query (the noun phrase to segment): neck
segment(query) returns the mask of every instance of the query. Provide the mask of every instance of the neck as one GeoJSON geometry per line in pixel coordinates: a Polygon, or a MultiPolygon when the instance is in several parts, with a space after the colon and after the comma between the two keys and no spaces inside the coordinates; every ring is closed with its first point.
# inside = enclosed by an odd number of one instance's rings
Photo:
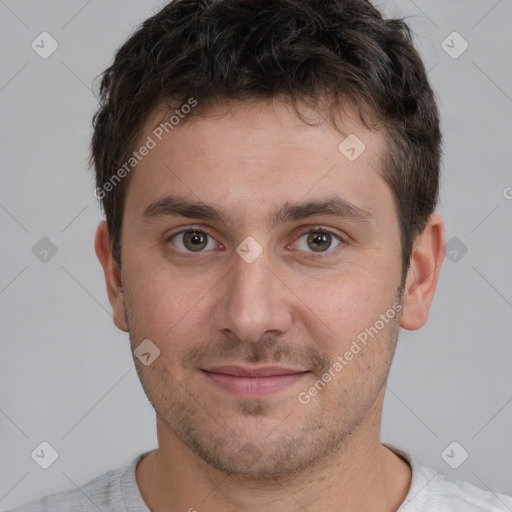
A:
{"type": "Polygon", "coordinates": [[[379,440],[380,418],[373,417],[364,422],[337,451],[315,466],[295,475],[267,480],[257,480],[228,475],[211,467],[177,439],[161,418],[157,418],[159,448],[145,456],[139,463],[136,470],[136,479],[142,495],[150,510],[196,510],[203,512],[223,510],[228,512],[235,511],[259,512],[270,507],[285,512],[296,512],[305,510],[328,512],[354,512],[364,509],[380,512],[395,512],[404,500],[410,487],[411,477],[410,467],[404,460],[389,449],[381,445],[379,440]]]}

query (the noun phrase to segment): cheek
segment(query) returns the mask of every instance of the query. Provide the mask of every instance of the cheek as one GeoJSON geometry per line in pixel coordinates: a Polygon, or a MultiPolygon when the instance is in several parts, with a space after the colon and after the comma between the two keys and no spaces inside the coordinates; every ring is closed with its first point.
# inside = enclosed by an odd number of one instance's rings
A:
{"type": "Polygon", "coordinates": [[[210,274],[193,275],[188,272],[173,271],[168,264],[149,255],[145,257],[140,255],[132,260],[126,260],[124,269],[127,299],[132,320],[130,330],[135,342],[139,339],[149,338],[164,352],[189,344],[199,337],[201,330],[209,331],[207,323],[211,317],[205,310],[208,303],[208,291],[213,289],[216,281],[210,274]]]}
{"type": "Polygon", "coordinates": [[[359,334],[375,324],[379,319],[381,314],[385,314],[396,299],[396,284],[393,279],[382,275],[376,277],[374,273],[368,272],[349,273],[341,271],[334,275],[331,274],[321,279],[299,279],[295,278],[293,290],[299,299],[296,303],[298,316],[310,332],[316,342],[323,345],[329,353],[344,351],[359,334]]]}

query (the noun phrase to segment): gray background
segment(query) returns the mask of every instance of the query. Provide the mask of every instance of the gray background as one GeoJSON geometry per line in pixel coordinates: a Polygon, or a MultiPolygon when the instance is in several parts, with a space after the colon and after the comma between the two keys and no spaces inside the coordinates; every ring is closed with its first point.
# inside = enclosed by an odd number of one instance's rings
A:
{"type": "MultiPolygon", "coordinates": [[[[101,214],[93,191],[93,176],[87,165],[92,115],[96,107],[93,79],[110,63],[114,52],[137,25],[150,15],[164,2],[120,1],[26,1],[0,0],[0,42],[1,161],[0,218],[2,238],[2,263],[0,267],[1,348],[0,369],[0,507],[6,509],[48,493],[79,486],[100,473],[124,465],[141,452],[157,446],[154,412],[144,396],[130,355],[128,337],[113,326],[101,269],[93,251],[93,236],[101,214]],[[44,440],[60,453],[56,462],[44,471],[32,460],[31,453],[44,440]],[[30,46],[42,31],[48,31],[60,46],[48,59],[42,59],[30,46]],[[31,249],[44,236],[57,247],[57,253],[41,262],[31,249]]],[[[383,421],[383,439],[412,452],[418,460],[446,474],[501,493],[512,494],[512,264],[512,199],[511,146],[512,92],[511,78],[512,46],[512,1],[404,0],[378,3],[391,16],[407,15],[439,99],[445,141],[441,201],[438,211],[445,217],[447,239],[453,260],[445,258],[428,325],[416,332],[401,331],[399,346],[390,377],[383,421]],[[452,469],[440,455],[451,442],[457,441],[470,455],[458,469],[452,469]],[[469,43],[469,48],[455,60],[440,45],[455,30],[469,43]]],[[[452,52],[461,50],[461,40],[447,39],[452,52]]],[[[451,460],[461,456],[461,448],[456,447],[451,460]]]]}

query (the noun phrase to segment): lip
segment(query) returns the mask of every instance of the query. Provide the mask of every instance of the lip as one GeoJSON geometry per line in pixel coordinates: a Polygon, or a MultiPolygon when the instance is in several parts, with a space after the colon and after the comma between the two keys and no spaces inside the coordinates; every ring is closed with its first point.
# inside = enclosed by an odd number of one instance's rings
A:
{"type": "Polygon", "coordinates": [[[237,366],[219,366],[200,370],[210,380],[222,388],[233,393],[244,396],[265,395],[272,394],[285,389],[291,386],[298,381],[305,377],[310,371],[300,370],[275,366],[270,366],[258,368],[252,368],[237,366]]]}
{"type": "Polygon", "coordinates": [[[266,377],[288,375],[302,373],[304,372],[304,370],[275,366],[268,366],[257,368],[246,367],[234,365],[227,365],[223,366],[217,366],[203,369],[206,371],[210,372],[242,377],[266,377]]]}

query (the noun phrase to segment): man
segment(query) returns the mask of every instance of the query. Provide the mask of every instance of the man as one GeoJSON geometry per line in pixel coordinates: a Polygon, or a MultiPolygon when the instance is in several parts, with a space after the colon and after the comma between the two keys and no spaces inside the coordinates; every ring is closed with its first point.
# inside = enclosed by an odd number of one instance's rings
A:
{"type": "Polygon", "coordinates": [[[97,193],[107,216],[97,229],[95,248],[104,271],[115,324],[129,335],[139,378],[157,414],[158,449],[138,456],[129,467],[111,471],[72,491],[52,495],[17,509],[21,512],[41,510],[166,511],[272,510],[287,511],[494,511],[512,509],[512,499],[443,477],[400,450],[380,443],[380,427],[386,383],[400,328],[415,330],[425,325],[446,248],[442,218],[435,212],[438,195],[441,136],[436,105],[422,62],[413,47],[407,26],[400,20],[385,20],[369,2],[358,0],[311,1],[305,0],[176,0],[150,19],[124,44],[102,79],[101,106],[95,117],[92,156],[97,176],[97,193]]]}

